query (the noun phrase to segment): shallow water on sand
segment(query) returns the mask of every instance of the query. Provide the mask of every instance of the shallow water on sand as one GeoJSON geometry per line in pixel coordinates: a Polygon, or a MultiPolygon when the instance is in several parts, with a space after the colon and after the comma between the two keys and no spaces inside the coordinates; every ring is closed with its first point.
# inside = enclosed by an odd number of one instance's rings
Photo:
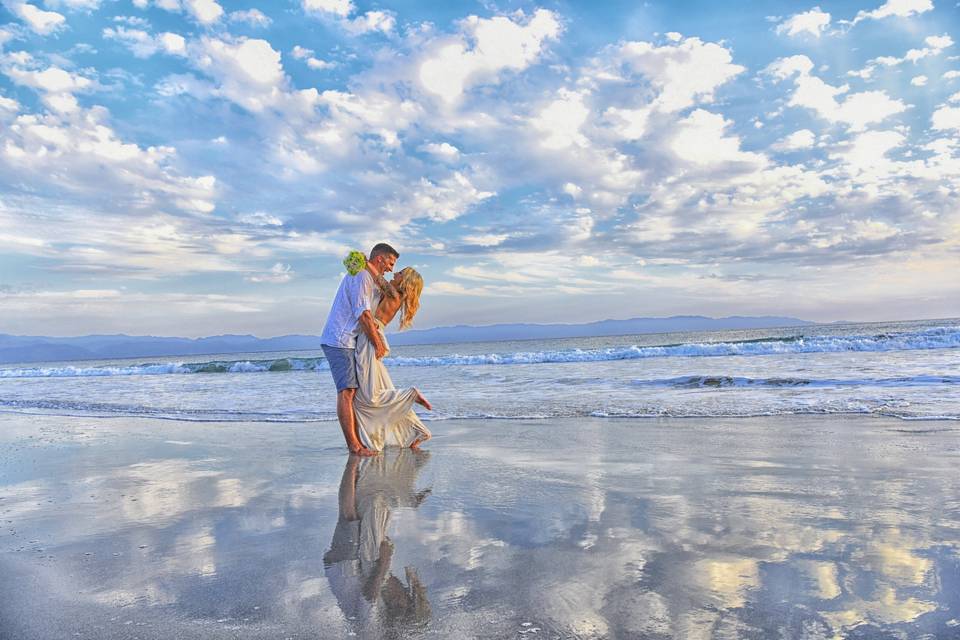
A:
{"type": "Polygon", "coordinates": [[[342,454],[335,425],[200,424],[123,418],[116,421],[4,416],[0,426],[0,637],[201,638],[483,637],[492,638],[957,638],[960,633],[960,433],[955,422],[906,423],[895,419],[833,417],[678,420],[453,421],[439,426],[427,452],[394,451],[363,461],[342,454]]]}

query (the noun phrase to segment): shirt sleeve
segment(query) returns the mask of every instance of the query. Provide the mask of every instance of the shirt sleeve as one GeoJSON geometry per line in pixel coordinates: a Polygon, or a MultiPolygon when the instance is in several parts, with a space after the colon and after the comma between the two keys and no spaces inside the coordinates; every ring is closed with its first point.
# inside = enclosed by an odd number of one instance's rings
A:
{"type": "Polygon", "coordinates": [[[367,272],[361,272],[352,288],[350,304],[353,314],[355,320],[358,320],[364,311],[372,311],[373,287],[373,279],[367,272]]]}

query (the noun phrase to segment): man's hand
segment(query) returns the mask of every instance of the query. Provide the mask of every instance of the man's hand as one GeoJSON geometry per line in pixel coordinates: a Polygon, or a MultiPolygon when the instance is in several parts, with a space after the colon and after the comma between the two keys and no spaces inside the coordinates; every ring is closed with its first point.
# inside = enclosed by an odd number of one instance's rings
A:
{"type": "Polygon", "coordinates": [[[387,350],[382,341],[378,340],[375,345],[375,355],[378,360],[383,358],[387,354],[387,350]]]}

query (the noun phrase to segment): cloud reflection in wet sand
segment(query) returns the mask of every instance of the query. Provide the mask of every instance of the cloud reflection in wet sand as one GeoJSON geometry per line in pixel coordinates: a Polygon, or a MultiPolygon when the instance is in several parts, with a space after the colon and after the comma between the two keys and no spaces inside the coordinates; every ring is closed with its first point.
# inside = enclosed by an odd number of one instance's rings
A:
{"type": "MultiPolygon", "coordinates": [[[[797,420],[538,422],[457,424],[434,440],[432,456],[393,451],[377,459],[352,462],[337,450],[301,450],[302,441],[318,436],[309,429],[268,432],[264,425],[229,427],[189,448],[168,446],[158,457],[155,442],[137,440],[116,429],[126,455],[74,467],[99,471],[76,477],[67,465],[54,477],[21,477],[1,489],[0,514],[9,529],[0,549],[0,562],[28,585],[49,585],[45,598],[4,585],[0,621],[24,638],[40,638],[52,630],[104,630],[100,637],[128,637],[125,620],[132,619],[141,638],[202,630],[200,637],[314,637],[318,636],[413,637],[427,632],[482,637],[764,638],[777,637],[954,637],[960,627],[960,523],[956,433],[901,433],[896,422],[826,418],[797,420]],[[273,454],[263,456],[263,439],[272,440],[273,454]],[[46,616],[43,626],[29,622],[30,616],[46,616]]],[[[204,425],[164,425],[167,439],[190,440],[204,425]]],[[[95,455],[93,448],[48,449],[66,460],[95,455]]]]}

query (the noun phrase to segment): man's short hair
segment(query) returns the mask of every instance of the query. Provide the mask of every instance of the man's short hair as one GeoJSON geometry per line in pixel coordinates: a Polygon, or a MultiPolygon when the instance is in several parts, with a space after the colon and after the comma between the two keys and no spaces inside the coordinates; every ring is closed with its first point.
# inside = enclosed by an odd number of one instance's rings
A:
{"type": "Polygon", "coordinates": [[[372,249],[370,253],[370,259],[372,260],[380,255],[391,255],[399,259],[399,254],[393,247],[386,243],[377,243],[372,249]]]}

